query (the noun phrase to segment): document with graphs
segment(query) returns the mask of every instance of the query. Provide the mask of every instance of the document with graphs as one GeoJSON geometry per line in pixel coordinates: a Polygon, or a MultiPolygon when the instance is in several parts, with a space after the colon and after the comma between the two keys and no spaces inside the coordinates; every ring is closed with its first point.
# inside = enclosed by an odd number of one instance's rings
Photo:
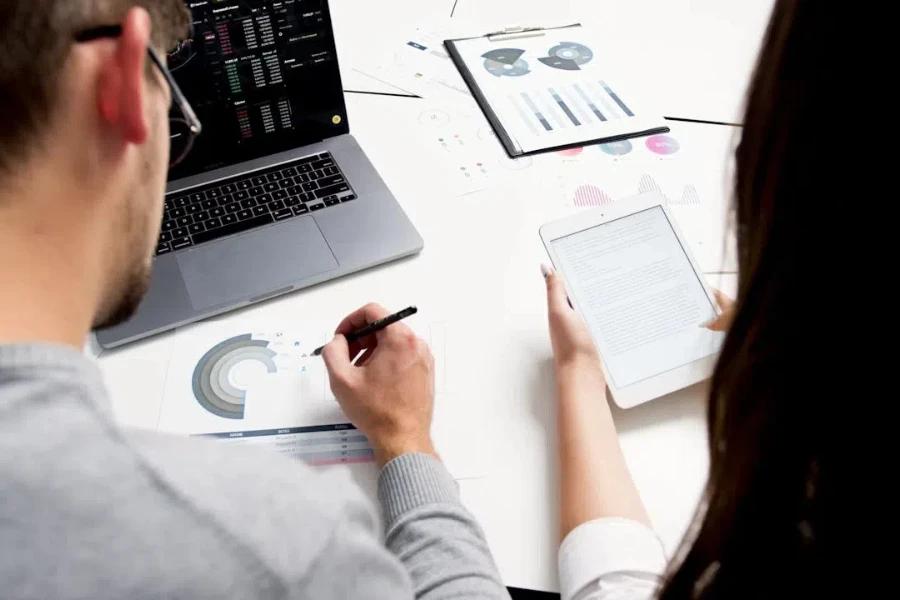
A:
{"type": "Polygon", "coordinates": [[[447,49],[475,98],[510,155],[514,157],[548,150],[667,132],[664,120],[650,111],[628,88],[609,63],[610,58],[596,54],[589,30],[577,25],[567,27],[526,31],[515,34],[490,34],[483,37],[444,41],[447,49]]]}

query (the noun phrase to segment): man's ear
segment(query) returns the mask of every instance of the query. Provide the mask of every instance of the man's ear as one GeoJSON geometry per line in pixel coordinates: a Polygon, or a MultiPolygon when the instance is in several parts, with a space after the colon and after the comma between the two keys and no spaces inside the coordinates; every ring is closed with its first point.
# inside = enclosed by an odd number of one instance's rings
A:
{"type": "Polygon", "coordinates": [[[128,11],[122,24],[122,34],[114,40],[115,46],[114,52],[103,68],[100,91],[98,100],[100,113],[109,124],[119,129],[124,142],[138,145],[144,143],[149,135],[149,125],[144,115],[146,85],[146,65],[151,26],[149,14],[142,8],[134,8],[128,11]]]}

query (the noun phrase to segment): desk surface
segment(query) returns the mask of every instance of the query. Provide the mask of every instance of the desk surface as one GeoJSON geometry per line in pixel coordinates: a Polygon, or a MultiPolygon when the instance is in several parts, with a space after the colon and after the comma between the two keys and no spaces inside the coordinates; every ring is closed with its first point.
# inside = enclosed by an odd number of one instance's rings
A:
{"type": "Polygon", "coordinates": [[[329,0],[334,27],[344,90],[392,94],[403,94],[407,93],[364,74],[357,69],[370,63],[374,56],[382,56],[386,51],[386,40],[402,39],[403,35],[422,23],[436,22],[450,18],[454,5],[454,0],[390,0],[386,2],[368,2],[360,0],[329,0]]]}
{"type": "Polygon", "coordinates": [[[618,61],[646,77],[648,88],[660,94],[659,109],[666,116],[730,123],[741,123],[745,92],[774,1],[706,0],[560,0],[553,2],[537,0],[438,0],[419,2],[412,0],[391,0],[387,3],[370,3],[357,0],[331,0],[345,89],[383,93],[405,93],[359,72],[375,56],[383,56],[385,44],[418,26],[452,18],[470,28],[473,34],[500,29],[511,24],[532,25],[562,24],[578,21],[592,27],[618,61]],[[382,18],[387,11],[391,18],[382,18]]]}
{"type": "MultiPolygon", "coordinates": [[[[366,301],[377,301],[391,308],[417,303],[426,319],[446,322],[455,347],[448,375],[451,398],[483,424],[479,449],[488,465],[489,477],[460,481],[464,500],[483,525],[507,585],[556,590],[556,453],[551,352],[546,327],[544,286],[537,266],[547,259],[536,231],[548,216],[546,190],[499,188],[458,197],[439,184],[435,166],[415,150],[421,142],[412,130],[398,125],[425,108],[425,100],[350,94],[346,97],[352,130],[427,242],[423,254],[242,310],[240,316],[261,319],[303,319],[296,315],[315,315],[317,320],[335,322],[366,301]]],[[[708,471],[703,387],[695,387],[636,409],[614,412],[628,463],[660,536],[671,553],[675,549],[691,517],[708,471]]],[[[157,424],[172,340],[171,333],[103,355],[100,360],[119,420],[128,425],[152,429],[157,424]]],[[[704,145],[711,136],[723,139],[714,151],[723,154],[737,131],[729,127],[702,124],[704,145]]],[[[362,465],[351,472],[370,494],[374,493],[375,470],[362,465]]],[[[732,274],[709,275],[710,282],[732,294],[736,281],[732,274]]],[[[370,8],[359,6],[362,21],[370,8]]],[[[335,15],[347,8],[336,2],[335,15]]],[[[473,0],[459,0],[458,10],[473,0]]]]}

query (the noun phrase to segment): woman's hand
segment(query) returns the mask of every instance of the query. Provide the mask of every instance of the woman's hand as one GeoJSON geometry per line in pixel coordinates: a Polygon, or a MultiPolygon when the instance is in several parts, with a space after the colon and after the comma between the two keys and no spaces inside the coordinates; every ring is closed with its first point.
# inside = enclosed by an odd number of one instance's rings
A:
{"type": "Polygon", "coordinates": [[[713,294],[719,306],[721,313],[701,326],[714,331],[724,332],[729,330],[733,321],[735,310],[735,302],[719,290],[712,288],[713,294]]]}
{"type": "Polygon", "coordinates": [[[548,313],[550,334],[557,372],[566,367],[578,365],[585,365],[598,370],[602,373],[599,356],[590,333],[583,320],[570,305],[564,283],[560,275],[545,265],[540,266],[546,282],[548,301],[548,313]]]}
{"type": "Polygon", "coordinates": [[[649,519],[629,473],[621,450],[612,416],[606,397],[606,383],[600,358],[588,329],[582,319],[570,305],[562,278],[547,266],[541,265],[547,287],[549,323],[557,376],[557,412],[559,473],[560,541],[581,524],[604,518],[626,518],[650,525],[649,519]]]}

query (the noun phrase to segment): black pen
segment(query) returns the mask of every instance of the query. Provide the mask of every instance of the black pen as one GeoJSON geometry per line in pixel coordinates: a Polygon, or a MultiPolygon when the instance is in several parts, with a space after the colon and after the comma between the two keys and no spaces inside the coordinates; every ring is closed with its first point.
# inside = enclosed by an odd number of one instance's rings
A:
{"type": "MultiPolygon", "coordinates": [[[[350,333],[346,335],[347,343],[353,343],[384,329],[389,326],[417,313],[418,311],[417,307],[412,306],[399,312],[372,323],[356,331],[350,333]]],[[[313,356],[320,356],[325,346],[316,349],[313,353],[313,356]]]]}

